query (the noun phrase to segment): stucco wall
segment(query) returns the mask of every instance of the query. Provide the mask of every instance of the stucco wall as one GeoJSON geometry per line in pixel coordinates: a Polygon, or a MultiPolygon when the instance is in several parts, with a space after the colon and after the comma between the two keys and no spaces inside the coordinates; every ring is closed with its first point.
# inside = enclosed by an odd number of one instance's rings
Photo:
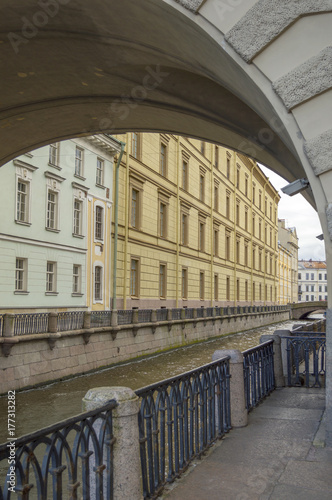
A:
{"type": "Polygon", "coordinates": [[[167,322],[158,325],[154,333],[151,325],[138,329],[135,337],[132,330],[125,327],[109,328],[102,328],[93,330],[59,333],[53,349],[50,348],[49,339],[51,334],[43,334],[20,337],[18,342],[12,348],[8,357],[1,353],[0,393],[4,394],[9,390],[16,390],[95,370],[101,367],[160,351],[227,334],[262,326],[289,319],[289,311],[285,311],[244,314],[236,316],[226,316],[222,319],[198,319],[195,327],[193,320],[188,320],[183,323],[179,321],[171,322],[172,326],[169,331],[167,322]],[[87,333],[91,333],[88,344],[83,341],[87,333]]]}

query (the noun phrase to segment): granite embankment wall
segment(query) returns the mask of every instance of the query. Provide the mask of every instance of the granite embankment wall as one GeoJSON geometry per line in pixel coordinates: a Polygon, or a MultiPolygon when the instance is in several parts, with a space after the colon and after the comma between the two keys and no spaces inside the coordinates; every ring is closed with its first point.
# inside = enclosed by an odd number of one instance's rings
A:
{"type": "Polygon", "coordinates": [[[177,347],[182,346],[216,337],[289,320],[289,310],[274,311],[238,314],[208,318],[186,319],[110,327],[95,328],[53,333],[43,333],[10,337],[0,337],[0,343],[2,347],[0,357],[0,394],[4,394],[9,390],[17,390],[84,373],[113,364],[177,347]]]}

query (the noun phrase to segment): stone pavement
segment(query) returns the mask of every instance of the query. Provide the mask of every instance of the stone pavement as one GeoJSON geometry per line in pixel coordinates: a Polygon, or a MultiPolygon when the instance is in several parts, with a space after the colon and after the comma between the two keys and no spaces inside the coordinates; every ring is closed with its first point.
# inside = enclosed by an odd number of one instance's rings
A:
{"type": "Polygon", "coordinates": [[[324,448],[324,424],[322,420],[325,404],[325,389],[287,388],[274,390],[271,395],[249,414],[248,427],[233,429],[209,451],[207,456],[193,465],[183,478],[171,485],[169,490],[164,490],[163,499],[170,500],[332,500],[332,448],[324,448]]]}

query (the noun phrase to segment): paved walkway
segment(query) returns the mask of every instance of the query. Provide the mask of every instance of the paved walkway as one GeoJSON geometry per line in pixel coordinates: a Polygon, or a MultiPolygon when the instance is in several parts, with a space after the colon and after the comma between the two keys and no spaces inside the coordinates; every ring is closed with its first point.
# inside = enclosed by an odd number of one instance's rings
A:
{"type": "Polygon", "coordinates": [[[172,485],[172,490],[164,493],[163,498],[169,500],[332,500],[332,449],[323,448],[324,431],[322,420],[325,403],[325,393],[324,389],[285,388],[276,390],[257,408],[250,413],[248,427],[231,430],[222,441],[216,444],[204,459],[195,463],[184,477],[172,485]]]}

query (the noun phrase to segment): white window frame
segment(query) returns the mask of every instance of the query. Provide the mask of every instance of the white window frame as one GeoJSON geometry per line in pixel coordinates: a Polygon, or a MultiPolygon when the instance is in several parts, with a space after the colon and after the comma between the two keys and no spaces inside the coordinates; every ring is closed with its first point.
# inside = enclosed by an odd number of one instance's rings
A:
{"type": "Polygon", "coordinates": [[[96,303],[103,303],[103,299],[104,295],[103,291],[104,281],[104,267],[101,262],[96,262],[94,266],[93,281],[93,302],[96,303]],[[100,295],[96,294],[96,287],[97,283],[96,281],[97,275],[100,271],[99,281],[98,282],[100,289],[99,288],[100,294],[100,295]],[[98,268],[98,273],[97,271],[98,268]]]}
{"type": "Polygon", "coordinates": [[[48,164],[54,167],[59,168],[59,152],[60,144],[58,143],[53,143],[49,145],[49,160],[48,164]]]}
{"type": "Polygon", "coordinates": [[[58,231],[59,229],[59,192],[55,189],[48,188],[47,190],[46,209],[46,229],[52,231],[58,231]],[[50,200],[49,198],[50,194],[54,195],[55,196],[54,201],[50,200]],[[53,220],[50,216],[51,212],[54,216],[53,220]],[[53,210],[50,210],[50,207],[53,207],[53,210]],[[51,225],[51,223],[52,219],[53,221],[51,225]]]}
{"type": "Polygon", "coordinates": [[[76,236],[83,236],[83,230],[82,232],[83,224],[83,200],[82,200],[75,196],[74,198],[73,205],[73,235],[76,236]],[[79,209],[77,209],[76,204],[80,205],[79,206],[79,209]],[[78,213],[78,217],[77,219],[77,215],[78,213]]]}
{"type": "Polygon", "coordinates": [[[97,242],[104,242],[105,232],[105,212],[106,214],[105,206],[101,203],[97,201],[94,205],[94,241],[97,242]],[[98,225],[100,222],[101,226],[100,237],[99,236],[99,231],[97,235],[97,214],[100,211],[98,210],[102,210],[101,214],[102,214],[101,220],[99,222],[98,220],[98,225]]]}
{"type": "Polygon", "coordinates": [[[54,261],[47,261],[46,266],[46,294],[57,294],[57,263],[54,261]]]}
{"type": "Polygon", "coordinates": [[[28,262],[26,258],[16,257],[15,270],[15,293],[27,293],[27,284],[28,262]],[[19,283],[21,283],[21,286],[18,286],[19,283]]]}
{"type": "Polygon", "coordinates": [[[19,177],[18,176],[16,184],[16,207],[15,222],[23,224],[30,224],[30,181],[19,177]],[[19,188],[19,184],[23,184],[26,188],[26,192],[24,194],[19,188]],[[24,198],[24,208],[23,217],[21,217],[22,209],[21,211],[22,203],[22,195],[24,198]]]}
{"type": "Polygon", "coordinates": [[[84,178],[84,150],[82,147],[76,146],[75,151],[75,165],[74,174],[75,176],[80,178],[84,178]],[[78,152],[80,153],[78,156],[78,152]]]}
{"type": "Polygon", "coordinates": [[[79,264],[73,264],[73,282],[72,295],[78,296],[76,295],[82,295],[82,266],[79,264]]]}
{"type": "Polygon", "coordinates": [[[139,298],[140,294],[140,261],[139,257],[133,256],[131,256],[130,261],[130,287],[129,292],[131,297],[138,298],[139,298]],[[132,263],[135,262],[135,267],[136,265],[135,271],[135,275],[133,274],[133,270],[132,263]]]}
{"type": "Polygon", "coordinates": [[[101,186],[105,185],[104,184],[104,179],[105,161],[101,158],[97,157],[96,177],[96,185],[101,186]]]}

